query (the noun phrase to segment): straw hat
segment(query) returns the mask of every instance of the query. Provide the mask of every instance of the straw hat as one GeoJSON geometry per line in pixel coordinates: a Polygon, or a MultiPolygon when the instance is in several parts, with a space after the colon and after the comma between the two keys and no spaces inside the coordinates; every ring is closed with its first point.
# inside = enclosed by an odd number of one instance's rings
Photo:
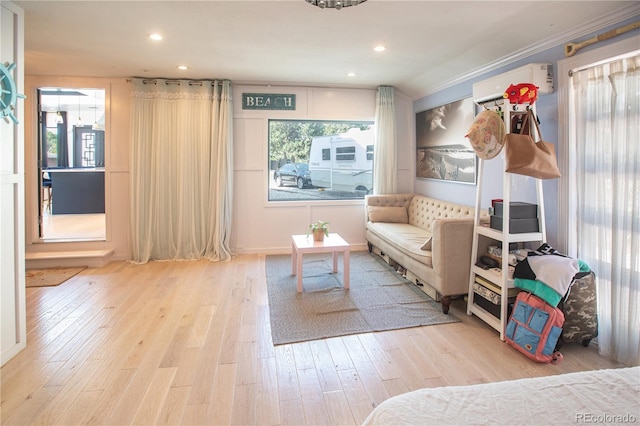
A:
{"type": "Polygon", "coordinates": [[[506,128],[501,116],[498,112],[491,110],[482,110],[475,118],[466,137],[468,137],[475,152],[481,158],[487,160],[494,158],[500,153],[505,143],[506,133],[506,128]]]}

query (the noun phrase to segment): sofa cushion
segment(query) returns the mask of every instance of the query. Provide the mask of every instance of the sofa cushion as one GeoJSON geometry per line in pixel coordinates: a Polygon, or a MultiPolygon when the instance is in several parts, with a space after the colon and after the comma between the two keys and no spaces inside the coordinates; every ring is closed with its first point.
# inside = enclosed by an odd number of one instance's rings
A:
{"type": "Polygon", "coordinates": [[[431,250],[432,248],[432,236],[429,236],[426,241],[425,241],[421,247],[422,250],[431,250]]]}
{"type": "Polygon", "coordinates": [[[367,226],[368,230],[379,237],[385,240],[397,250],[423,263],[428,267],[432,267],[432,251],[420,249],[430,235],[423,229],[409,224],[380,222],[375,223],[369,222],[367,226]]]}
{"type": "Polygon", "coordinates": [[[392,206],[368,206],[367,209],[369,220],[372,222],[403,223],[408,223],[408,215],[406,207],[392,206]]]}

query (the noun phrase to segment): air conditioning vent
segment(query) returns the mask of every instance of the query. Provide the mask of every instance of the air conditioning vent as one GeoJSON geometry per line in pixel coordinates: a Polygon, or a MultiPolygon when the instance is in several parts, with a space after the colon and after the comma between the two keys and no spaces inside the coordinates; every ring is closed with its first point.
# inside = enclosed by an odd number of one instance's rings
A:
{"type": "Polygon", "coordinates": [[[533,63],[484,80],[473,84],[473,96],[474,102],[479,103],[501,98],[508,87],[512,84],[531,83],[538,86],[538,94],[548,94],[553,93],[553,71],[552,64],[546,63],[533,63]]]}

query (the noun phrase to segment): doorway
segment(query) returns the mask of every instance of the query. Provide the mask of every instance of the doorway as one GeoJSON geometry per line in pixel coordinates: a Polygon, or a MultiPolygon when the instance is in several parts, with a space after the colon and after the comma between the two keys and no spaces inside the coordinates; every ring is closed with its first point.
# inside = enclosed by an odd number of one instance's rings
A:
{"type": "Polygon", "coordinates": [[[61,241],[102,241],[106,239],[105,183],[105,89],[57,87],[40,87],[38,91],[38,112],[39,116],[37,181],[39,182],[38,201],[39,237],[42,242],[61,241]]]}

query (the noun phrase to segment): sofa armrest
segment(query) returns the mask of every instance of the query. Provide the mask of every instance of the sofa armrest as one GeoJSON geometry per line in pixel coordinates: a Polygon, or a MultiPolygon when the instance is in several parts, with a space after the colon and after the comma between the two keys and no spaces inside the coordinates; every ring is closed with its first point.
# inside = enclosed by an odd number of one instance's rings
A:
{"type": "Polygon", "coordinates": [[[447,218],[434,220],[432,227],[432,259],[434,272],[440,279],[442,284],[441,293],[445,296],[463,294],[468,291],[468,285],[471,257],[473,234],[473,218],[447,218]]]}

